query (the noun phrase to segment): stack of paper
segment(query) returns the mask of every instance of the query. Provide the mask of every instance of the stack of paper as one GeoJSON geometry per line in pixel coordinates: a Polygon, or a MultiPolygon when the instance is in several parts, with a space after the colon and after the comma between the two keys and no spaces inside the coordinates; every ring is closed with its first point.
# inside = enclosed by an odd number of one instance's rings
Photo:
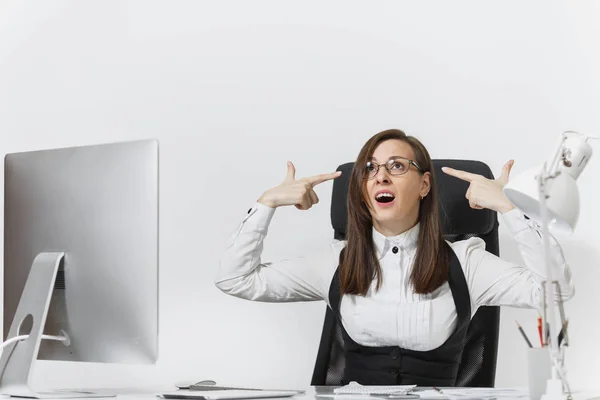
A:
{"type": "Polygon", "coordinates": [[[444,399],[455,400],[476,400],[474,399],[486,400],[506,398],[515,399],[524,397],[528,397],[527,391],[513,389],[491,388],[447,388],[440,391],[432,390],[420,390],[413,393],[418,394],[421,399],[440,400],[444,399]]]}

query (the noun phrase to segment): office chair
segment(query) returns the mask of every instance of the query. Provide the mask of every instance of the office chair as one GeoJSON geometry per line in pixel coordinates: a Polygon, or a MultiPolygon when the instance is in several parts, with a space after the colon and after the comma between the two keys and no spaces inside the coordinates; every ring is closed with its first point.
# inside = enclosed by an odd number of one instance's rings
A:
{"type": "MultiPolygon", "coordinates": [[[[496,212],[489,210],[476,210],[471,208],[465,196],[469,183],[443,173],[441,167],[446,166],[482,175],[490,179],[494,177],[489,167],[482,162],[465,160],[433,160],[435,177],[437,182],[440,214],[442,221],[444,238],[452,242],[476,236],[482,238],[486,244],[486,251],[499,255],[498,222],[496,212]]],[[[497,356],[500,312],[499,307],[480,307],[471,320],[465,340],[464,349],[455,386],[484,387],[494,387],[497,356]]],[[[311,382],[312,386],[322,386],[341,385],[345,365],[342,335],[335,314],[327,307],[321,339],[311,382]]],[[[331,208],[331,220],[334,230],[335,239],[344,240],[347,221],[347,195],[349,180],[354,163],[346,163],[337,168],[342,171],[342,175],[334,181],[331,208]]]]}

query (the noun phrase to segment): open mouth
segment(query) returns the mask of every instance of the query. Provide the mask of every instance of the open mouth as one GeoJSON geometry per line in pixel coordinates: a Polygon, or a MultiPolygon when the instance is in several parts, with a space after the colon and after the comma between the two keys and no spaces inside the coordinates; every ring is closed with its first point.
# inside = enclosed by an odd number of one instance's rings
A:
{"type": "Polygon", "coordinates": [[[383,191],[376,194],[375,199],[379,204],[385,204],[393,202],[396,196],[392,193],[387,191],[383,191]]]}

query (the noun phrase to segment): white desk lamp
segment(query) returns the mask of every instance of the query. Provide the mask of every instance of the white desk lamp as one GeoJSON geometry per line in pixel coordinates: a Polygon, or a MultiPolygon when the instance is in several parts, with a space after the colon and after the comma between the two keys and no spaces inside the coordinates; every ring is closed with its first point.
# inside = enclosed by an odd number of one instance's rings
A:
{"type": "Polygon", "coordinates": [[[552,376],[547,383],[546,393],[542,400],[567,399],[566,392],[570,392],[563,367],[563,358],[557,342],[554,307],[554,287],[549,252],[549,227],[569,234],[574,231],[579,215],[579,194],[576,181],[586,166],[592,154],[592,149],[587,139],[598,139],[568,130],[562,134],[560,143],[553,159],[540,166],[528,170],[517,176],[505,185],[504,192],[510,201],[526,215],[542,225],[544,261],[546,267],[545,296],[543,304],[543,336],[545,341],[549,338],[549,349],[552,362],[552,376]]]}

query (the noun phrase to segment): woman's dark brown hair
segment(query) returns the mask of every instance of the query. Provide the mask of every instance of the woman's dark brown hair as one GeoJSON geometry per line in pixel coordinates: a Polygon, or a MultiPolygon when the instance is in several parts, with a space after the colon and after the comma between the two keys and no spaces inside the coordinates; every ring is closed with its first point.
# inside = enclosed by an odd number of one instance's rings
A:
{"type": "Polygon", "coordinates": [[[380,286],[382,273],[374,245],[372,232],[373,226],[366,193],[366,181],[364,175],[368,161],[380,143],[391,139],[400,140],[410,145],[415,155],[415,161],[423,171],[430,172],[430,191],[421,202],[419,209],[419,219],[420,227],[416,254],[410,279],[416,293],[430,293],[447,281],[449,269],[449,251],[442,236],[442,228],[439,215],[437,191],[432,161],[427,150],[418,139],[406,135],[402,130],[393,129],[380,132],[368,140],[361,150],[353,167],[348,190],[348,219],[346,235],[347,245],[340,258],[339,276],[340,280],[340,294],[366,295],[373,280],[377,279],[377,290],[380,286]]]}

